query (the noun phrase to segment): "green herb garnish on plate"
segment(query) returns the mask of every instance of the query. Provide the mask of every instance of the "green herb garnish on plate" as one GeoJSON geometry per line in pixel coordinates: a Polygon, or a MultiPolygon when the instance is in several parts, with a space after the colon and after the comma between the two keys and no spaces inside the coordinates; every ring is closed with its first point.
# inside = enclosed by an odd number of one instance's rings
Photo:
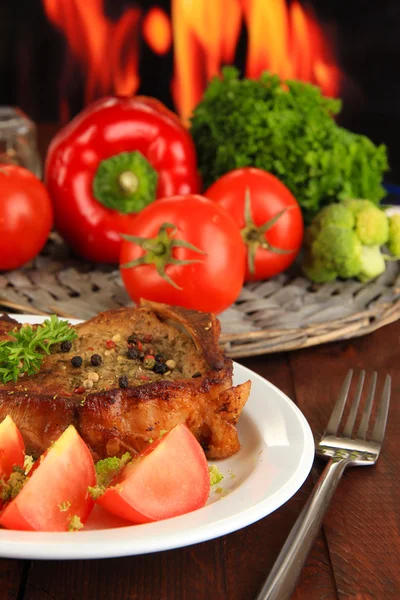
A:
{"type": "Polygon", "coordinates": [[[217,466],[213,465],[208,467],[209,471],[210,479],[210,486],[214,486],[221,482],[224,477],[224,476],[218,468],[217,466]]]}
{"type": "Polygon", "coordinates": [[[56,315],[52,315],[50,319],[46,319],[43,324],[33,327],[29,325],[24,325],[18,330],[12,331],[7,334],[13,338],[0,343],[0,382],[5,383],[12,381],[16,382],[20,376],[24,373],[31,375],[39,371],[43,360],[46,355],[50,354],[50,348],[55,344],[74,340],[77,336],[76,332],[73,330],[67,321],[61,321],[56,315]]]}

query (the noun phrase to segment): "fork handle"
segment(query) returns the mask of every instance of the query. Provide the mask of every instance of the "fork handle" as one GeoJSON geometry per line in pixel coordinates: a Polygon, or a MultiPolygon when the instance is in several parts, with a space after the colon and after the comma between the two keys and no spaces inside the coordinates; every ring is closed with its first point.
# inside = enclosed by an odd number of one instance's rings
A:
{"type": "Polygon", "coordinates": [[[321,527],[322,521],[343,473],[348,463],[345,458],[334,462],[330,460],[320,477],[311,495],[300,514],[291,531],[266,581],[255,600],[289,600],[294,590],[302,569],[321,527]]]}

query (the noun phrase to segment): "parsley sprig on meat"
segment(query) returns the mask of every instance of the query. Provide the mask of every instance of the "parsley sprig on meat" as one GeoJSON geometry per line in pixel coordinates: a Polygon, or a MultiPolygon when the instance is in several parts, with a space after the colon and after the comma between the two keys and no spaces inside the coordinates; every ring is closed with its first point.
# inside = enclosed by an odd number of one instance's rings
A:
{"type": "Polygon", "coordinates": [[[381,185],[383,173],[388,169],[385,145],[375,146],[367,137],[353,133],[337,125],[333,117],[341,111],[341,101],[323,97],[319,89],[311,84],[295,81],[282,82],[279,77],[265,72],[259,80],[239,79],[239,72],[233,67],[225,67],[222,78],[214,78],[210,83],[202,99],[195,109],[191,122],[191,131],[197,150],[200,170],[206,187],[225,173],[238,167],[253,166],[263,169],[275,175],[284,182],[294,195],[302,208],[306,221],[310,220],[323,205],[346,198],[367,198],[377,204],[385,194],[381,185]]]}
{"type": "Polygon", "coordinates": [[[12,339],[4,341],[0,343],[0,382],[5,383],[11,381],[15,382],[22,373],[26,373],[30,375],[37,372],[40,368],[44,356],[49,354],[52,345],[66,341],[71,341],[78,336],[70,326],[68,322],[59,320],[57,316],[53,315],[49,319],[45,320],[43,324],[33,328],[29,325],[22,326],[19,330],[8,332],[12,339]]]}

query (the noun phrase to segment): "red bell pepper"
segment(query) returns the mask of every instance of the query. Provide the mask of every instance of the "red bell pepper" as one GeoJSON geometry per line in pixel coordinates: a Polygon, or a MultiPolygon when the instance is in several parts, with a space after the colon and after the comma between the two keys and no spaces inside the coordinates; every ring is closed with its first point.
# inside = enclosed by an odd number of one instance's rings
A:
{"type": "Polygon", "coordinates": [[[197,170],[195,149],[190,135],[175,115],[154,98],[138,97],[131,98],[102,98],[86,108],[55,136],[50,145],[45,164],[45,181],[54,205],[56,228],[70,246],[82,257],[98,262],[118,263],[121,241],[120,234],[128,231],[128,225],[136,213],[157,198],[199,192],[200,182],[197,170]]]}

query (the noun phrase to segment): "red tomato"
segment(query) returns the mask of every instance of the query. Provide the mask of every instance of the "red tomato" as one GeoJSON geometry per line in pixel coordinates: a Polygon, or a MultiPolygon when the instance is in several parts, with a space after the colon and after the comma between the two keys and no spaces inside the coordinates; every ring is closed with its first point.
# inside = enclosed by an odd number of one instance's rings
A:
{"type": "Polygon", "coordinates": [[[274,276],[288,268],[294,261],[301,247],[303,238],[303,220],[301,210],[295,198],[284,184],[274,176],[262,170],[254,168],[241,168],[229,172],[217,181],[205,192],[205,196],[219,203],[230,213],[241,230],[243,239],[246,245],[247,270],[246,275],[246,281],[266,279],[274,276]],[[246,219],[246,193],[249,200],[248,214],[246,219]],[[253,273],[251,270],[252,258],[254,262],[253,273]]]}
{"type": "Polygon", "coordinates": [[[23,467],[24,464],[25,450],[24,442],[22,436],[14,422],[10,416],[7,416],[0,424],[0,480],[8,478],[12,472],[14,466],[23,467]]]}
{"type": "Polygon", "coordinates": [[[123,242],[120,260],[122,278],[130,296],[136,303],[141,298],[208,312],[218,313],[230,306],[236,299],[243,285],[245,270],[245,260],[240,232],[232,218],[221,206],[199,195],[187,195],[162,199],[150,205],[140,212],[130,226],[129,235],[147,239],[137,239],[123,242]],[[128,269],[122,266],[134,262],[134,266],[128,269]],[[171,225],[161,232],[163,224],[171,225]],[[151,264],[140,264],[146,261],[151,264]],[[162,276],[164,269],[166,278],[162,276]]]}
{"type": "Polygon", "coordinates": [[[53,445],[39,465],[29,478],[20,492],[4,509],[0,516],[0,525],[9,529],[43,531],[67,531],[71,523],[71,518],[75,516],[84,524],[91,513],[94,504],[88,492],[88,487],[95,485],[96,480],[94,464],[89,450],[73,426],[69,426],[53,445]]]}
{"type": "Polygon", "coordinates": [[[53,221],[53,212],[50,198],[46,188],[41,181],[29,171],[21,167],[12,165],[0,165],[0,270],[6,270],[19,268],[38,254],[45,244],[51,229],[53,221]]]}
{"type": "Polygon", "coordinates": [[[177,426],[159,440],[150,445],[137,459],[127,465],[112,482],[112,486],[96,501],[106,510],[129,521],[136,523],[144,523],[174,517],[201,508],[206,504],[210,491],[210,481],[207,461],[200,444],[184,424],[177,426]]]}

